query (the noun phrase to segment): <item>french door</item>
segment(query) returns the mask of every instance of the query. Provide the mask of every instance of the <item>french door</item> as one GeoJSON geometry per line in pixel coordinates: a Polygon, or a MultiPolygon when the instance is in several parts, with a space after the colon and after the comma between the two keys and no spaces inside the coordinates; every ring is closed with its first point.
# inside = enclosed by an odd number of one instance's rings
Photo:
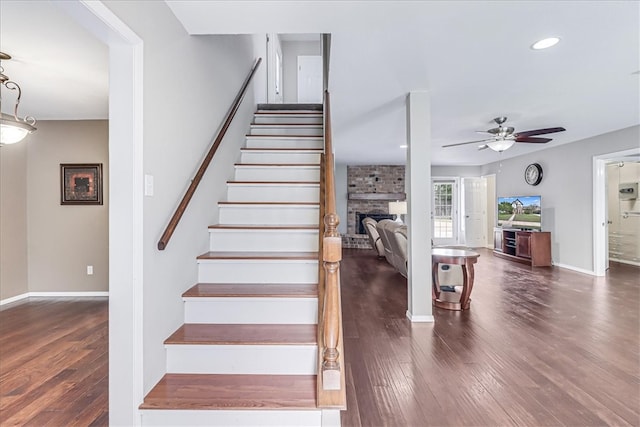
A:
{"type": "Polygon", "coordinates": [[[433,190],[432,193],[433,197],[432,210],[432,229],[433,243],[436,245],[451,245],[457,243],[458,228],[457,183],[456,179],[432,179],[433,190]]]}

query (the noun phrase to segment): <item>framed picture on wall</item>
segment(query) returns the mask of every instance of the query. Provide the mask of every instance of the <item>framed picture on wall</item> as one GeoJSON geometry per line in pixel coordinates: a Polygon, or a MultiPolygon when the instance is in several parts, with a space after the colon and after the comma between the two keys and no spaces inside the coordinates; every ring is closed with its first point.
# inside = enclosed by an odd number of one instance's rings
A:
{"type": "Polygon", "coordinates": [[[102,163],[94,164],[60,164],[61,194],[61,205],[103,205],[102,172],[102,163]]]}

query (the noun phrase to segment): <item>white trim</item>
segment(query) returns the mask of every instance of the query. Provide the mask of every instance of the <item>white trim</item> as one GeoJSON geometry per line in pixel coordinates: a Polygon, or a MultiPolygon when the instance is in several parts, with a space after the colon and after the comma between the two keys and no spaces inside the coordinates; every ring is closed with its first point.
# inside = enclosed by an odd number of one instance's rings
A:
{"type": "Polygon", "coordinates": [[[561,264],[554,263],[553,267],[557,267],[570,270],[581,273],[593,276],[597,276],[597,274],[593,271],[588,270],[573,266],[569,265],[561,264]]]}
{"type": "Polygon", "coordinates": [[[3,300],[0,300],[0,306],[18,301],[29,297],[29,293],[25,293],[13,297],[7,298],[3,300]]]}
{"type": "Polygon", "coordinates": [[[93,291],[77,292],[73,292],[29,292],[19,295],[2,300],[0,300],[0,306],[18,301],[24,299],[32,297],[50,297],[61,298],[94,297],[109,297],[109,291],[93,291]]]}
{"type": "Polygon", "coordinates": [[[418,315],[414,316],[408,309],[406,312],[406,317],[413,323],[434,323],[435,319],[433,315],[418,315]]]}
{"type": "Polygon", "coordinates": [[[30,297],[109,297],[109,291],[88,291],[84,292],[80,291],[63,292],[59,292],[29,292],[28,295],[30,297]]]}

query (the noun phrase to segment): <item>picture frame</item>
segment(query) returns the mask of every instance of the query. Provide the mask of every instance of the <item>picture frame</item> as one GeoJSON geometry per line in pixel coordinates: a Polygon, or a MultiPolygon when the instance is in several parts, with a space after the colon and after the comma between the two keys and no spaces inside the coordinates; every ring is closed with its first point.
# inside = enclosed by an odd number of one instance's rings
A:
{"type": "Polygon", "coordinates": [[[102,163],[97,163],[75,164],[65,163],[60,165],[61,199],[61,205],[103,205],[103,190],[102,163]]]}

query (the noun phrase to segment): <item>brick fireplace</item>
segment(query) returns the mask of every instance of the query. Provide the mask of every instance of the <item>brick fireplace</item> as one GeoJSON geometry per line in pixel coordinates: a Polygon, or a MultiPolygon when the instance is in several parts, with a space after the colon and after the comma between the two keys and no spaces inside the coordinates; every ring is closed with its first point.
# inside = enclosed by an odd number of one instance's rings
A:
{"type": "Polygon", "coordinates": [[[370,248],[367,236],[363,229],[359,230],[358,223],[363,216],[371,216],[376,220],[392,216],[388,212],[388,205],[389,201],[405,200],[405,167],[396,165],[371,165],[367,166],[347,166],[347,182],[348,190],[347,213],[347,233],[343,238],[343,246],[350,248],[370,248]]]}

